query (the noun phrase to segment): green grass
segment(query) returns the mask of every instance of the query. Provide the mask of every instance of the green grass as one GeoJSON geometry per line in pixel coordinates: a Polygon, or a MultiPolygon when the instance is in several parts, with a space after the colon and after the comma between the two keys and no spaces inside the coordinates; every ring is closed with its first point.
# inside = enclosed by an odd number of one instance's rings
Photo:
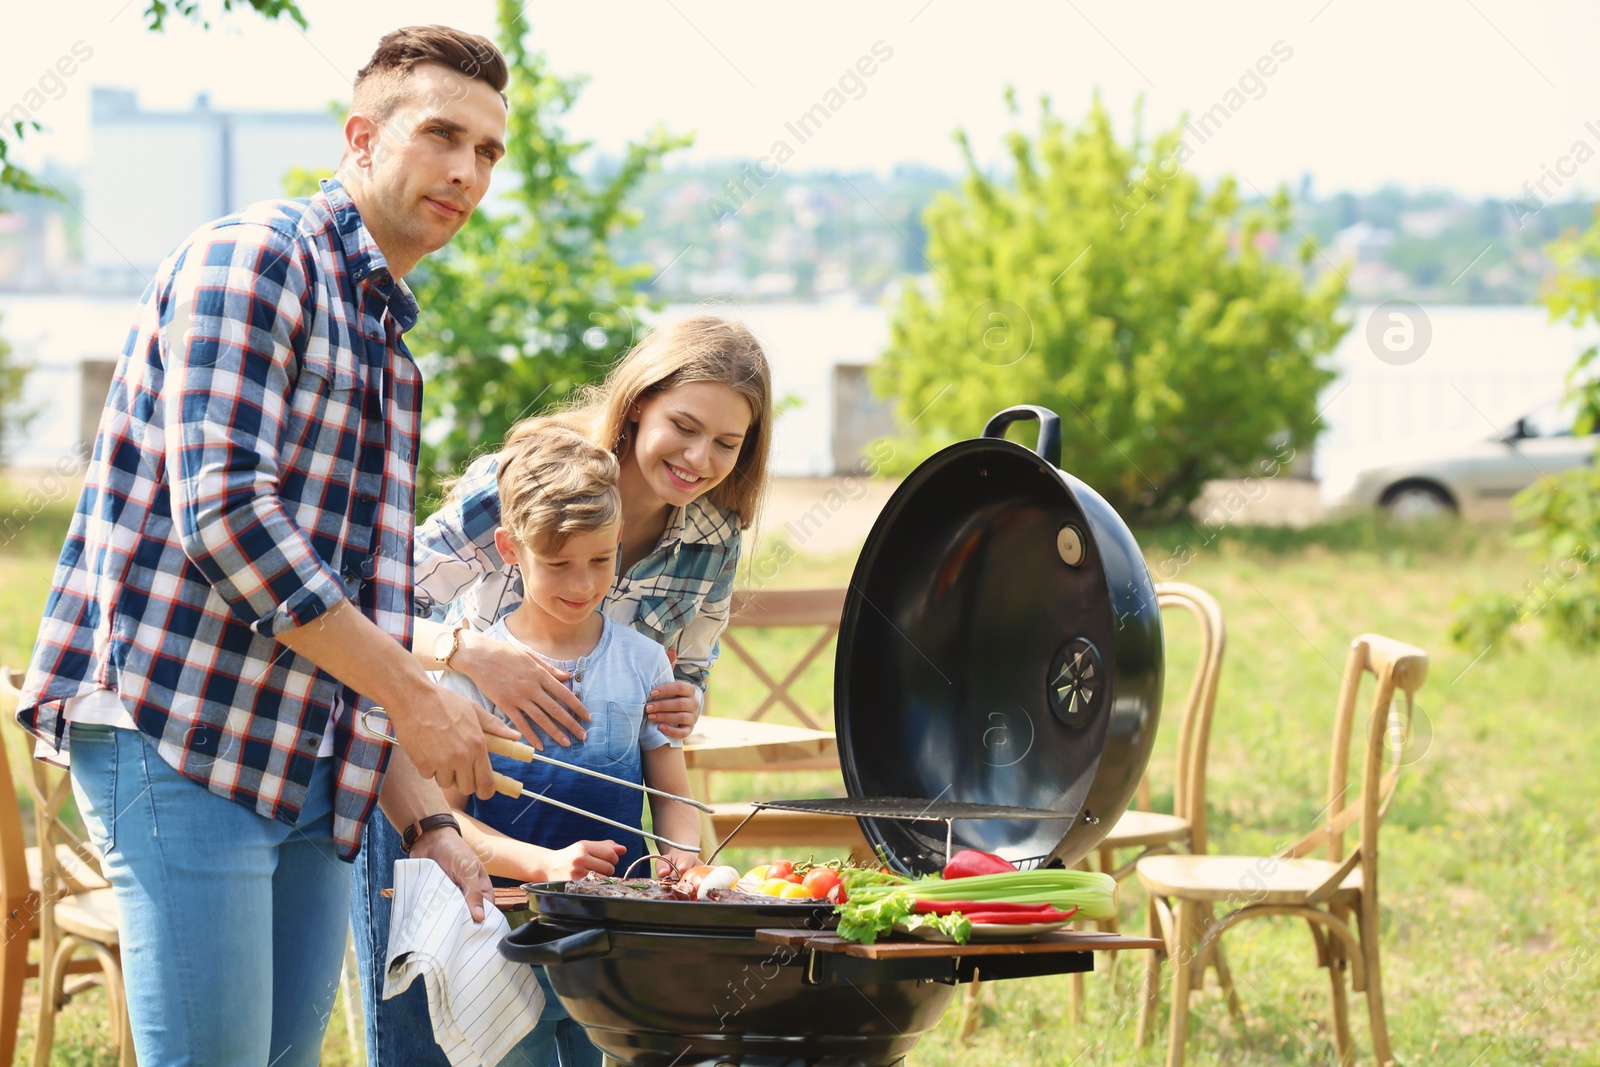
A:
{"type": "MultiPolygon", "coordinates": [[[[1403,1064],[1600,1065],[1600,968],[1590,916],[1600,904],[1600,779],[1591,766],[1600,750],[1600,672],[1595,661],[1526,633],[1520,645],[1484,654],[1449,647],[1446,636],[1458,598],[1482,592],[1516,593],[1539,569],[1502,530],[1469,526],[1397,531],[1365,519],[1302,530],[1228,529],[1206,541],[1192,527],[1141,531],[1153,570],[1176,556],[1187,561],[1174,576],[1212,591],[1227,614],[1229,632],[1210,762],[1209,787],[1213,851],[1259,853],[1303,832],[1321,807],[1338,670],[1349,638],[1371,630],[1419,645],[1431,654],[1430,676],[1418,699],[1432,732],[1425,755],[1408,768],[1382,836],[1382,950],[1391,1039],[1403,1064]]],[[[1115,967],[1088,977],[1085,1025],[1065,1023],[1066,978],[999,982],[984,987],[981,1024],[970,1044],[959,1043],[955,1009],[911,1056],[916,1067],[968,1065],[1160,1064],[1165,1034],[1143,1053],[1132,1043],[1140,960],[1124,955],[1115,967]]],[[[1331,1064],[1328,986],[1301,923],[1266,919],[1230,932],[1227,947],[1247,1016],[1236,1025],[1212,990],[1194,1001],[1190,1064],[1331,1064]]],[[[30,645],[52,566],[49,557],[0,554],[0,661],[20,663],[30,645]]],[[[840,790],[837,775],[718,775],[716,799],[811,795],[840,790]]],[[[111,1063],[96,1005],[68,1008],[57,1056],[61,1063],[111,1063]]],[[[715,712],[732,715],[758,697],[759,685],[731,656],[716,670],[715,712]]],[[[835,585],[849,578],[852,559],[796,559],[773,580],[779,586],[835,585]]],[[[1179,707],[1194,657],[1192,632],[1180,621],[1169,628],[1168,709],[1179,707]]],[[[804,632],[771,632],[751,638],[763,658],[784,665],[810,643],[804,632]]],[[[1151,768],[1157,806],[1170,805],[1172,731],[1168,722],[1151,768]]],[[[796,689],[808,708],[829,706],[831,654],[796,689]]],[[[1359,1062],[1371,1063],[1364,1003],[1356,998],[1351,1011],[1359,1062]]],[[[323,1062],[350,1064],[341,1017],[334,1018],[323,1062]]],[[[1140,927],[1143,905],[1135,883],[1123,892],[1125,927],[1140,927]]],[[[32,1023],[25,1023],[16,1063],[26,1063],[32,1023]]],[[[731,857],[739,864],[763,859],[747,851],[731,857]]]]}

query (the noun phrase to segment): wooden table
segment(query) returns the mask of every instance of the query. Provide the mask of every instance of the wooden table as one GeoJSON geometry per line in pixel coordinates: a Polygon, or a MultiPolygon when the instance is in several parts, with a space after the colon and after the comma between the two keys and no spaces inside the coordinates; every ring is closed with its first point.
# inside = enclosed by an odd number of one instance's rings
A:
{"type": "Polygon", "coordinates": [[[733,771],[782,771],[838,768],[838,755],[835,735],[831,732],[765,722],[704,716],[698,720],[694,733],[684,743],[685,760],[690,772],[733,771]]]}
{"type": "MultiPolygon", "coordinates": [[[[756,721],[702,716],[683,747],[688,770],[697,773],[694,790],[700,799],[709,800],[711,771],[778,772],[839,769],[836,735],[821,730],[756,721]]],[[[871,853],[854,820],[799,812],[770,811],[759,816],[738,837],[739,846],[785,850],[841,850],[862,859],[871,853]]],[[[748,803],[741,801],[715,804],[716,814],[701,816],[701,834],[704,842],[719,842],[739,824],[750,811],[748,803]]],[[[714,845],[704,848],[706,855],[714,845]]]]}

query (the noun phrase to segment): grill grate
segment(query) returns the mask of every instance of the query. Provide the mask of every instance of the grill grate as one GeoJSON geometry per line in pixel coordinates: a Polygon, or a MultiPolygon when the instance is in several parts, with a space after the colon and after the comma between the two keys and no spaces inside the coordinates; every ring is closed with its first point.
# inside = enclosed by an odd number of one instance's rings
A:
{"type": "MultiPolygon", "coordinates": [[[[1012,805],[1001,805],[907,797],[862,797],[858,798],[813,798],[793,800],[753,801],[750,812],[718,845],[706,862],[711,865],[744,826],[765,810],[783,810],[861,818],[879,818],[904,821],[942,822],[946,828],[944,854],[947,860],[953,852],[953,825],[955,821],[977,819],[1032,820],[1071,820],[1075,816],[1060,811],[1012,805]]],[[[1035,869],[1049,857],[1042,854],[1013,862],[1021,869],[1035,869]]]]}
{"type": "Polygon", "coordinates": [[[879,818],[912,821],[933,821],[944,822],[970,819],[1057,820],[1073,818],[1070,814],[1048,809],[905,797],[868,797],[864,798],[814,798],[795,800],[754,801],[752,808],[808,812],[862,818],[879,818]]]}

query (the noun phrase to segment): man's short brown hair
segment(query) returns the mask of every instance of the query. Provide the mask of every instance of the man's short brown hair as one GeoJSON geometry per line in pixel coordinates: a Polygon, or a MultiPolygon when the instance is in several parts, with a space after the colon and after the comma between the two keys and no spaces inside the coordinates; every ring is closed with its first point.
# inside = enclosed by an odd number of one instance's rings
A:
{"type": "Polygon", "coordinates": [[[366,65],[357,73],[354,84],[354,107],[375,121],[382,122],[390,118],[405,100],[404,81],[419,64],[432,63],[442,65],[468,79],[481,81],[498,91],[504,101],[510,73],[501,51],[488,38],[440,25],[403,27],[384,36],[366,65]]]}

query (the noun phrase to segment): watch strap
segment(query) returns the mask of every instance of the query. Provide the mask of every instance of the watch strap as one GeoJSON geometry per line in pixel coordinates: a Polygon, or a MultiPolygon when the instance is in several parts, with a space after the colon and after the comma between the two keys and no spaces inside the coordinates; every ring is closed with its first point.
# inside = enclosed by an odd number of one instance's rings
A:
{"type": "Polygon", "coordinates": [[[441,657],[436,655],[436,659],[442,664],[445,669],[451,669],[451,660],[460,650],[460,640],[462,631],[471,628],[469,623],[464,620],[454,625],[449,632],[450,641],[448,649],[445,655],[441,657]]]}
{"type": "Polygon", "coordinates": [[[439,813],[422,817],[404,830],[401,836],[402,852],[408,855],[421,835],[432,830],[447,827],[461,834],[460,824],[455,815],[448,813],[439,813]]]}

